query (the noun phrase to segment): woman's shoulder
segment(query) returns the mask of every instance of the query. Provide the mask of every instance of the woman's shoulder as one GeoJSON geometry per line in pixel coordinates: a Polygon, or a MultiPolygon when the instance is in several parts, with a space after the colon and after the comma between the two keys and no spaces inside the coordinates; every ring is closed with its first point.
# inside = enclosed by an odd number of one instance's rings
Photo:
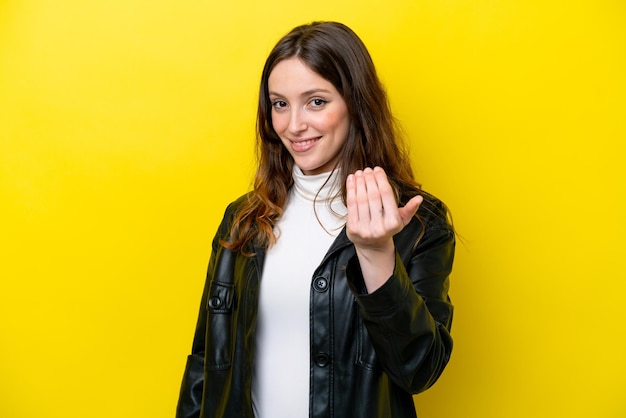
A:
{"type": "Polygon", "coordinates": [[[449,212],[448,208],[442,200],[431,194],[424,191],[420,191],[420,194],[424,199],[418,211],[418,215],[427,223],[436,223],[449,224],[449,212]]]}
{"type": "Polygon", "coordinates": [[[223,239],[227,237],[230,232],[231,227],[237,214],[242,208],[247,200],[249,199],[252,192],[249,192],[242,195],[227,205],[225,210],[223,216],[222,220],[218,229],[218,236],[223,239]]]}
{"type": "Polygon", "coordinates": [[[225,212],[225,219],[229,215],[233,216],[235,214],[239,211],[242,207],[250,198],[253,192],[247,192],[236,199],[227,205],[225,212]]]}
{"type": "Polygon", "coordinates": [[[432,248],[449,249],[454,247],[455,237],[454,229],[450,218],[448,212],[447,206],[437,197],[422,190],[418,190],[401,195],[408,200],[415,195],[420,195],[424,198],[416,215],[394,238],[396,244],[396,248],[399,252],[403,260],[408,260],[417,253],[424,253],[432,248]]]}
{"type": "Polygon", "coordinates": [[[425,225],[440,226],[450,226],[450,216],[448,208],[444,202],[436,196],[422,189],[416,189],[407,187],[401,189],[400,193],[401,195],[400,199],[401,205],[403,205],[416,195],[420,195],[424,198],[418,210],[417,215],[425,225]]]}

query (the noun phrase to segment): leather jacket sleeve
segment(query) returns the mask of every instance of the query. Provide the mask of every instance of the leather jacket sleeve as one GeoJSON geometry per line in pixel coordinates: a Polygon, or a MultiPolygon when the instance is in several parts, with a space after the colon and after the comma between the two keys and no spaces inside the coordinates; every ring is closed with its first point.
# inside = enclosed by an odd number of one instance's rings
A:
{"type": "Polygon", "coordinates": [[[232,215],[231,207],[235,204],[230,204],[226,210],[224,218],[212,242],[212,250],[207,271],[207,276],[201,300],[196,328],[193,341],[191,353],[188,357],[182,381],[176,412],[176,418],[199,418],[201,409],[204,385],[204,370],[207,318],[206,312],[212,277],[215,271],[216,263],[219,253],[223,249],[219,244],[219,240],[227,236],[228,231],[229,219],[232,215]]]}
{"type": "Polygon", "coordinates": [[[449,280],[454,255],[455,237],[452,229],[444,219],[430,217],[424,220],[424,234],[417,246],[412,245],[421,228],[419,220],[415,219],[394,238],[396,246],[396,263],[393,275],[385,284],[371,294],[365,293],[361,270],[356,255],[351,259],[347,267],[348,284],[355,295],[364,322],[381,365],[393,382],[406,391],[414,394],[426,390],[438,379],[449,360],[452,348],[452,339],[450,335],[453,307],[448,296],[449,280]]]}
{"type": "MultiPolygon", "coordinates": [[[[176,412],[176,418],[199,418],[203,393],[204,375],[204,359],[205,345],[206,315],[205,311],[208,297],[210,280],[206,280],[200,307],[191,353],[188,357],[182,381],[176,412]]],[[[212,271],[212,267],[215,262],[215,240],[214,238],[213,250],[209,264],[209,272],[212,271]]]]}

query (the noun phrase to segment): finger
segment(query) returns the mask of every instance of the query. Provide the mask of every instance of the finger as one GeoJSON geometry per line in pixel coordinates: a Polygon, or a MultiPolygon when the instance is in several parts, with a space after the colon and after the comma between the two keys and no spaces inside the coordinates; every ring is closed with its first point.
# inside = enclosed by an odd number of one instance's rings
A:
{"type": "Polygon", "coordinates": [[[416,213],[420,206],[423,201],[423,197],[421,195],[417,195],[410,199],[404,207],[398,209],[400,215],[402,219],[404,225],[407,225],[416,213]]]}
{"type": "Polygon", "coordinates": [[[350,174],[346,180],[346,201],[348,213],[348,222],[353,224],[358,222],[359,216],[358,211],[358,207],[356,197],[356,182],[354,174],[350,174]]]}
{"type": "Polygon", "coordinates": [[[370,218],[374,221],[382,219],[384,210],[380,192],[378,186],[376,177],[374,171],[369,167],[363,170],[363,176],[365,181],[367,196],[367,203],[369,208],[370,214],[370,218]]]}
{"type": "Polygon", "coordinates": [[[365,222],[369,222],[370,216],[369,203],[367,193],[367,187],[365,182],[364,175],[363,171],[359,170],[355,173],[355,181],[356,185],[355,189],[356,193],[356,201],[358,216],[358,221],[361,223],[365,222]]]}
{"type": "Polygon", "coordinates": [[[385,172],[382,168],[378,166],[374,168],[374,172],[376,179],[377,185],[380,195],[381,202],[384,210],[388,215],[392,215],[396,213],[397,209],[397,203],[394,192],[390,184],[387,176],[385,172]]]}

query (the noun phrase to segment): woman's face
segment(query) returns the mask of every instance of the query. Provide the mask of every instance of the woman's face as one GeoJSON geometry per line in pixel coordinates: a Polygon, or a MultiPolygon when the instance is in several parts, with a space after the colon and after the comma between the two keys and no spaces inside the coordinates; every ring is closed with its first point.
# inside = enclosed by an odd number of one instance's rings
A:
{"type": "Polygon", "coordinates": [[[291,58],[279,62],[270,73],[268,81],[269,97],[272,104],[272,122],[274,129],[299,168],[307,175],[329,172],[337,165],[339,153],[346,141],[349,129],[348,109],[341,95],[331,83],[312,70],[298,58],[291,58]]]}

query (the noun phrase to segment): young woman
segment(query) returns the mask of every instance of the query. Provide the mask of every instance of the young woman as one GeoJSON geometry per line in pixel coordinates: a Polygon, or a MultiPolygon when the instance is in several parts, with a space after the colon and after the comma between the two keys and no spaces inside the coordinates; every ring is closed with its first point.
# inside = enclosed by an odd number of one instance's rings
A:
{"type": "Polygon", "coordinates": [[[416,417],[412,395],[431,387],[449,361],[452,345],[450,330],[453,309],[448,296],[449,275],[452,269],[455,236],[443,204],[420,188],[414,180],[408,157],[399,142],[387,99],[365,46],[353,31],[338,22],[321,22],[297,27],[280,40],[267,59],[261,79],[258,112],[258,166],[253,190],[229,205],[215,237],[193,345],[184,374],[176,417],[231,418],[330,417],[416,417]]]}

